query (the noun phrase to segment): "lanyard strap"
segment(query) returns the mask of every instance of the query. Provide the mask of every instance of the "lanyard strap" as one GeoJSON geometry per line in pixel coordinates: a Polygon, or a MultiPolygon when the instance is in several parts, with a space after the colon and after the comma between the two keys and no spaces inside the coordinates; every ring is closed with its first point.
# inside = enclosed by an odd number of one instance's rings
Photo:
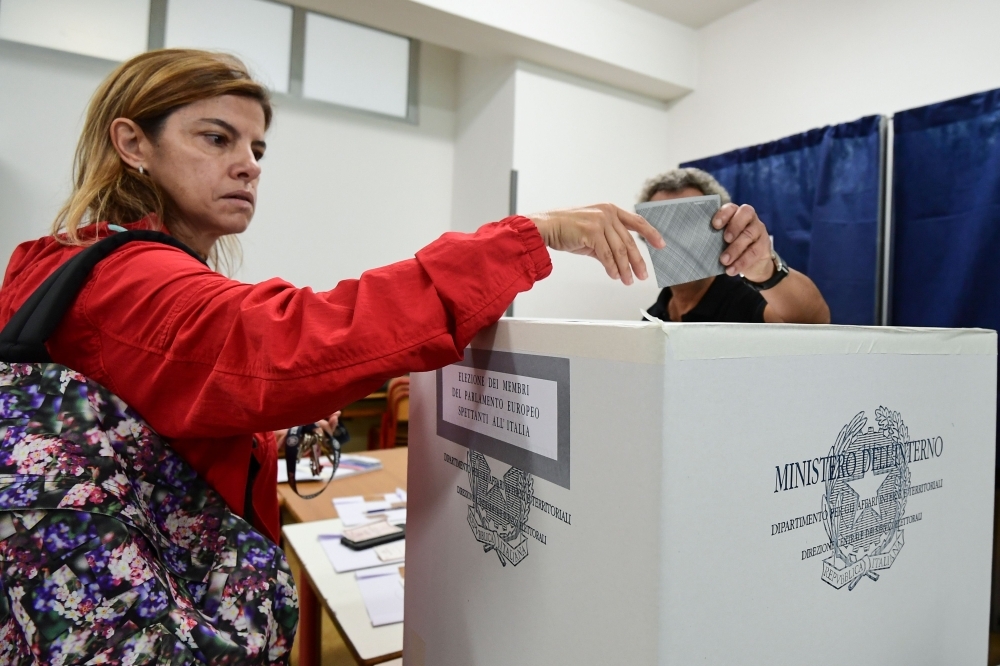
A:
{"type": "Polygon", "coordinates": [[[328,434],[321,428],[314,424],[306,426],[297,426],[289,429],[285,439],[285,460],[289,484],[295,493],[304,499],[312,499],[322,494],[333,480],[341,458],[341,443],[337,438],[328,434]],[[312,470],[314,475],[318,475],[321,470],[319,466],[323,442],[329,441],[330,452],[325,454],[332,466],[330,477],[319,491],[304,496],[297,487],[296,473],[301,447],[305,446],[312,460],[312,470]]]}

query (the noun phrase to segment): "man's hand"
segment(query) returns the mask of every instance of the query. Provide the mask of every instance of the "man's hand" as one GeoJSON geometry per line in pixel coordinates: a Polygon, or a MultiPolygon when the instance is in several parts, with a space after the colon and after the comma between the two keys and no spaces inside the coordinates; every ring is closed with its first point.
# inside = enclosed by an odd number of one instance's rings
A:
{"type": "Polygon", "coordinates": [[[727,245],[720,258],[720,262],[726,267],[726,273],[731,276],[742,274],[750,280],[756,282],[764,282],[772,276],[775,269],[771,254],[771,244],[767,230],[752,206],[727,203],[713,217],[712,224],[714,228],[724,230],[724,239],[727,245]]]}
{"type": "MultiPolygon", "coordinates": [[[[752,207],[748,205],[739,206],[730,203],[723,206],[713,218],[712,223],[715,228],[724,230],[724,240],[728,244],[720,258],[728,275],[743,274],[747,279],[758,283],[765,282],[773,276],[775,269],[771,245],[767,230],[752,207]]],[[[790,268],[789,275],[773,288],[759,292],[768,303],[764,311],[764,322],[813,323],[828,324],[830,320],[830,311],[820,292],[808,277],[790,268]]]]}
{"type": "Polygon", "coordinates": [[[603,264],[608,275],[613,279],[620,279],[626,286],[633,283],[633,274],[644,280],[648,275],[645,263],[629,230],[636,231],[654,247],[661,248],[666,245],[660,234],[641,217],[610,204],[600,204],[583,208],[555,211],[529,216],[538,228],[547,246],[553,249],[594,257],[603,264]]]}

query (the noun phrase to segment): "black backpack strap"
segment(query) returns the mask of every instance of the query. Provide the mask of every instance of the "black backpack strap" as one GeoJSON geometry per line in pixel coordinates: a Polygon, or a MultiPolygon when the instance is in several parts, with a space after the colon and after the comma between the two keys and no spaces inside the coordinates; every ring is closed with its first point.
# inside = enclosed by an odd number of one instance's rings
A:
{"type": "Polygon", "coordinates": [[[55,270],[35,291],[15,313],[0,333],[0,361],[27,363],[46,363],[52,361],[45,346],[46,342],[56,329],[82,289],[93,269],[99,262],[124,245],[132,241],[156,242],[178,248],[205,264],[203,259],[183,243],[165,233],[146,230],[131,230],[113,234],[84,249],[55,270]]]}

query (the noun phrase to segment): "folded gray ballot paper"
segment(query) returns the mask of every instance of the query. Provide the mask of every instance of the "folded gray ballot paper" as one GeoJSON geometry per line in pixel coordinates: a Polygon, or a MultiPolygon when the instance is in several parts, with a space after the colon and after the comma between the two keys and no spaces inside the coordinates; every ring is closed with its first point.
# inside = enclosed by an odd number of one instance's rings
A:
{"type": "Polygon", "coordinates": [[[721,274],[726,270],[719,260],[725,246],[723,232],[711,226],[711,220],[722,204],[719,195],[703,196],[642,203],[636,205],[635,211],[660,232],[666,243],[664,249],[657,249],[647,245],[653,264],[658,286],[662,288],[721,274]]]}

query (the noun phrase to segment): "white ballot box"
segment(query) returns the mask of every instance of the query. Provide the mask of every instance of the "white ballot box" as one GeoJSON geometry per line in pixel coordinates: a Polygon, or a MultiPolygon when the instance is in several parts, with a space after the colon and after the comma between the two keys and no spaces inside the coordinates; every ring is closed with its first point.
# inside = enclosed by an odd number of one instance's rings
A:
{"type": "Polygon", "coordinates": [[[983,666],[987,659],[995,457],[996,335],[994,331],[810,326],[504,320],[476,337],[462,362],[411,378],[404,662],[407,666],[670,665],[983,666]]]}

